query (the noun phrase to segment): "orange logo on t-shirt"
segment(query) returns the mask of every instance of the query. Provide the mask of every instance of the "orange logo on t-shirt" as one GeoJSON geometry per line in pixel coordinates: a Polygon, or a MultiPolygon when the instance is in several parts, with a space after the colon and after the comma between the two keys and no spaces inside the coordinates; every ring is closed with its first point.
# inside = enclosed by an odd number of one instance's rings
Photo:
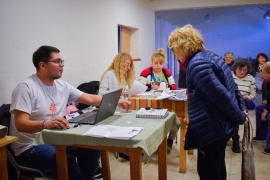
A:
{"type": "Polygon", "coordinates": [[[53,103],[51,103],[49,107],[50,113],[52,114],[56,114],[57,110],[57,108],[55,104],[53,103]]]}

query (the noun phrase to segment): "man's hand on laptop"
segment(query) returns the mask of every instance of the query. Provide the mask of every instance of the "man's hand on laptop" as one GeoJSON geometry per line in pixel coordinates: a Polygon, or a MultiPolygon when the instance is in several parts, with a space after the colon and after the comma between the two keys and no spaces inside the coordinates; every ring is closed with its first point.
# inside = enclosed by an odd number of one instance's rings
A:
{"type": "Polygon", "coordinates": [[[123,99],[119,99],[118,104],[119,107],[126,110],[128,113],[128,111],[130,108],[132,103],[129,101],[123,99]]]}

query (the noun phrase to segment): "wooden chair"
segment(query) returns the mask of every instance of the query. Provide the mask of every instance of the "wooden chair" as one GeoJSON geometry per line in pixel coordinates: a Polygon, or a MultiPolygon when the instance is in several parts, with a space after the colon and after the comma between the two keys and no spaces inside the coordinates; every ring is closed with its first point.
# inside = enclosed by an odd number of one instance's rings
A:
{"type": "MultiPolygon", "coordinates": [[[[19,164],[18,164],[12,151],[8,145],[7,148],[7,154],[9,163],[13,166],[9,167],[9,172],[11,172],[11,168],[16,172],[16,176],[15,178],[13,173],[8,177],[13,177],[10,179],[14,179],[18,180],[22,178],[22,176],[27,177],[34,179],[37,177],[45,179],[54,179],[54,177],[50,178],[45,175],[46,174],[50,173],[51,174],[50,172],[43,172],[37,169],[26,167],[19,164]]],[[[0,108],[0,124],[9,128],[10,119],[11,115],[9,111],[10,109],[10,104],[3,104],[0,108]]]]}

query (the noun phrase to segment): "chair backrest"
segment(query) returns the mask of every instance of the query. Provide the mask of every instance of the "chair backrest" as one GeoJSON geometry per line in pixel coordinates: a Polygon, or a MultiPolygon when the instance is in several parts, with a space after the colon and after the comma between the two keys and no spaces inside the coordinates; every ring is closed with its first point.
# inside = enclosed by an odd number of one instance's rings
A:
{"type": "MultiPolygon", "coordinates": [[[[9,169],[9,175],[10,179],[15,179],[14,174],[15,172],[16,174],[16,179],[20,179],[22,174],[22,173],[27,172],[29,173],[27,175],[33,178],[34,177],[41,177],[44,179],[46,178],[46,174],[45,176],[44,173],[39,170],[32,168],[22,166],[17,163],[12,151],[9,147],[8,145],[7,147],[7,156],[10,164],[7,164],[9,165],[11,164],[13,166],[9,166],[8,171],[9,169]]],[[[8,127],[8,131],[9,129],[10,120],[11,116],[10,109],[10,104],[3,104],[0,108],[0,125],[3,125],[8,127]]],[[[9,132],[8,133],[9,135],[9,132]]]]}
{"type": "MultiPolygon", "coordinates": [[[[86,93],[91,94],[98,94],[99,88],[99,81],[91,81],[89,82],[80,84],[77,88],[78,89],[86,93]]],[[[77,108],[80,110],[87,108],[89,105],[84,104],[80,103],[79,103],[77,108]]]]}
{"type": "Polygon", "coordinates": [[[8,127],[9,129],[9,120],[10,122],[11,113],[9,112],[10,108],[10,104],[3,104],[0,108],[0,125],[3,125],[8,127]]]}

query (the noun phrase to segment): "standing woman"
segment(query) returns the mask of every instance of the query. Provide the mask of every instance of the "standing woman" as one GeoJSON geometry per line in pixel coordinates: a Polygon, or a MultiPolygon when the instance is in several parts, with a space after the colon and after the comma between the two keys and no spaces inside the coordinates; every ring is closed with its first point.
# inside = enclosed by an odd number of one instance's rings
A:
{"type": "Polygon", "coordinates": [[[233,52],[226,52],[224,55],[224,60],[231,70],[232,70],[232,67],[234,63],[234,57],[235,59],[234,54],[233,52]]]}
{"type": "Polygon", "coordinates": [[[232,74],[225,62],[217,55],[210,51],[205,49],[204,44],[204,40],[198,30],[194,28],[189,24],[175,30],[170,35],[168,39],[168,46],[172,51],[177,59],[181,61],[181,66],[186,69],[186,74],[188,98],[188,111],[189,121],[185,143],[185,150],[198,149],[197,170],[201,180],[226,180],[227,172],[226,174],[225,153],[226,145],[237,125],[242,124],[246,121],[246,113],[244,111],[245,107],[240,93],[233,79],[232,74]]]}
{"type": "Polygon", "coordinates": [[[166,60],[165,54],[165,50],[163,48],[159,48],[157,51],[152,54],[151,61],[151,67],[149,67],[143,70],[140,75],[139,80],[142,83],[148,87],[147,91],[150,91],[151,89],[156,90],[160,87],[159,86],[160,82],[164,82],[168,85],[166,86],[172,90],[176,90],[176,85],[173,77],[170,70],[164,67],[164,64],[166,60]]]}
{"type": "Polygon", "coordinates": [[[104,73],[101,79],[101,81],[99,89],[99,95],[103,95],[111,91],[121,88],[123,89],[122,96],[126,94],[126,90],[128,90],[133,84],[135,77],[135,70],[132,58],[129,54],[122,52],[118,54],[117,54],[114,59],[110,66],[108,68],[104,73]]]}
{"type": "MultiPolygon", "coordinates": [[[[232,73],[234,80],[237,85],[240,92],[245,105],[248,110],[252,110],[255,109],[255,105],[252,100],[255,99],[256,95],[256,89],[255,80],[253,76],[249,74],[249,73],[251,69],[251,63],[246,59],[236,59],[233,65],[233,73],[232,73]]],[[[239,127],[239,125],[235,130],[235,131],[232,137],[233,142],[232,151],[235,153],[241,153],[239,139],[240,137],[238,133],[239,127]]]]}
{"type": "Polygon", "coordinates": [[[256,58],[256,62],[253,65],[253,70],[251,74],[252,74],[254,78],[255,76],[255,79],[257,91],[261,91],[262,89],[263,80],[261,72],[262,70],[262,66],[265,62],[269,61],[268,56],[264,53],[259,53],[256,58]]]}

